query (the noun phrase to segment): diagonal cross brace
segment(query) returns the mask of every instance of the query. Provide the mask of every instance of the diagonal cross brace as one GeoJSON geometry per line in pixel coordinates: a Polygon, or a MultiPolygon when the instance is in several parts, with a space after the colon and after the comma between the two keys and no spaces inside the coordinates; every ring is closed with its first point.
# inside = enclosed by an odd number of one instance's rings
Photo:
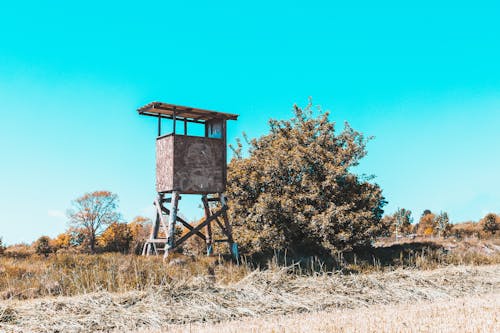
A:
{"type": "MultiPolygon", "coordinates": [[[[187,222],[183,219],[181,217],[177,216],[177,221],[179,221],[183,226],[191,231],[195,230],[194,229],[194,227],[192,226],[187,222]]],[[[196,231],[193,233],[195,234],[204,240],[206,240],[206,236],[201,233],[202,232],[196,231]]],[[[167,214],[168,215],[170,215],[170,211],[168,208],[161,206],[161,210],[167,214]]]]}
{"type": "Polygon", "coordinates": [[[178,246],[186,240],[192,235],[198,232],[209,223],[215,219],[227,210],[227,206],[223,206],[221,209],[214,214],[209,217],[204,221],[199,224],[195,227],[189,232],[182,237],[176,242],[175,246],[178,246]]]}

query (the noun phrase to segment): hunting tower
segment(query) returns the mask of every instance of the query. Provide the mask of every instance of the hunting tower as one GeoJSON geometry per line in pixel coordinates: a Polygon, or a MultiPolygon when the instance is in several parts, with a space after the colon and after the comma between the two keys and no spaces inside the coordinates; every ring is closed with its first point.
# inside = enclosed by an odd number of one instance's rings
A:
{"type": "Polygon", "coordinates": [[[163,251],[165,256],[192,236],[200,237],[206,242],[208,255],[213,254],[213,242],[227,242],[232,255],[237,257],[237,246],[232,237],[232,230],[227,215],[227,200],[224,194],[226,183],[227,158],[226,141],[226,120],[237,120],[237,115],[157,102],[152,102],[138,109],[139,115],[158,117],[158,135],[156,139],[156,191],[158,195],[154,203],[156,215],[150,237],[146,242],[143,249],[143,255],[156,254],[163,251]],[[205,217],[198,225],[193,226],[178,216],[178,203],[181,198],[179,194],[199,194],[204,207],[205,217]],[[188,123],[194,123],[203,126],[204,132],[202,136],[188,135],[188,123]],[[212,227],[214,221],[227,238],[214,240],[212,236],[212,227]],[[162,119],[170,119],[172,125],[170,133],[162,134],[162,119]],[[187,230],[176,240],[175,230],[176,223],[181,225],[187,230]],[[164,205],[170,202],[170,210],[164,205]]]}

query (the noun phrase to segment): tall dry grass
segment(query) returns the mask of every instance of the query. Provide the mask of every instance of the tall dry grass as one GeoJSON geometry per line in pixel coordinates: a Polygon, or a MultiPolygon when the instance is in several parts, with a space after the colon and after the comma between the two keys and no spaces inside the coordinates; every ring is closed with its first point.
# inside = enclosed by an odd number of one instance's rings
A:
{"type": "Polygon", "coordinates": [[[132,255],[110,254],[95,255],[79,254],[61,254],[48,257],[32,256],[20,258],[0,257],[0,299],[25,299],[48,296],[68,296],[103,291],[113,292],[140,291],[149,289],[154,286],[159,287],[166,286],[170,287],[183,284],[187,281],[199,278],[206,278],[216,280],[220,283],[228,283],[239,280],[248,273],[248,266],[242,265],[236,265],[218,258],[201,257],[194,259],[186,257],[174,258],[167,262],[158,257],[144,257],[132,255]]]}
{"type": "Polygon", "coordinates": [[[239,281],[223,285],[213,281],[194,279],[172,286],[154,287],[148,290],[123,293],[100,292],[71,297],[42,298],[38,299],[0,301],[0,331],[13,332],[59,332],[120,331],[154,329],[170,329],[172,324],[185,325],[201,323],[209,323],[248,318],[260,321],[273,316],[353,309],[361,309],[375,305],[405,304],[426,301],[445,301],[464,296],[490,295],[500,290],[500,265],[486,266],[450,266],[434,270],[397,269],[393,271],[368,274],[353,274],[327,273],[305,276],[290,274],[292,268],[270,269],[263,271],[255,270],[239,281]]]}
{"type": "MultiPolygon", "coordinates": [[[[491,294],[431,302],[426,301],[393,305],[375,305],[354,309],[338,309],[308,314],[304,313],[299,314],[276,316],[270,316],[217,323],[169,326],[168,332],[177,333],[187,332],[224,333],[250,332],[254,333],[275,332],[286,332],[290,333],[305,332],[382,332],[390,333],[401,332],[447,332],[451,333],[472,332],[495,333],[500,332],[500,294],[491,294]]],[[[139,330],[144,333],[159,333],[168,330],[150,330],[139,330]]]]}
{"type": "Polygon", "coordinates": [[[339,254],[336,258],[291,258],[284,253],[276,253],[274,257],[259,263],[244,261],[238,265],[218,257],[213,258],[177,256],[167,261],[154,256],[144,257],[132,255],[110,254],[95,255],[68,253],[51,255],[47,258],[35,255],[19,255],[0,256],[0,299],[26,299],[49,296],[70,296],[102,291],[115,292],[140,291],[147,290],[153,287],[173,287],[194,281],[203,280],[211,281],[222,285],[240,281],[253,272],[265,268],[275,271],[287,266],[287,274],[302,276],[341,272],[345,274],[385,271],[401,268],[433,269],[449,265],[479,265],[500,263],[500,243],[491,241],[473,240],[459,242],[436,240],[421,240],[386,244],[354,253],[339,254]]]}

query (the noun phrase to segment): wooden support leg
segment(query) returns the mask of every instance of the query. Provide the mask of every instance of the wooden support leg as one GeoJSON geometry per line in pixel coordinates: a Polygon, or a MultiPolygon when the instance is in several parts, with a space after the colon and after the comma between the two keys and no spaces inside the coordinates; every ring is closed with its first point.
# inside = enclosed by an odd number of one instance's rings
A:
{"type": "MultiPolygon", "coordinates": [[[[233,239],[232,232],[232,228],[227,215],[227,211],[225,209],[222,215],[223,222],[224,220],[225,231],[228,238],[229,249],[231,254],[234,258],[238,260],[238,253],[237,246],[233,239]]],[[[227,199],[223,193],[220,193],[220,201],[222,205],[222,207],[226,207],[227,209],[227,199]]]]}
{"type": "MultiPolygon", "coordinates": [[[[209,256],[213,255],[213,239],[212,235],[211,222],[209,222],[206,227],[206,232],[205,237],[206,235],[207,256],[209,256]]],[[[208,202],[206,195],[203,195],[202,198],[205,214],[205,218],[207,219],[209,218],[211,214],[208,202]]]]}
{"type": "MultiPolygon", "coordinates": [[[[161,221],[161,216],[162,212],[157,209],[154,223],[151,230],[150,236],[150,240],[157,239],[158,237],[161,221]]],[[[142,255],[150,255],[153,250],[151,243],[147,242],[144,245],[142,255]]],[[[162,197],[160,194],[159,200],[161,203],[162,197]]],[[[155,202],[155,208],[156,206],[156,200],[155,202]]]]}
{"type": "Polygon", "coordinates": [[[168,258],[169,251],[173,249],[175,244],[175,225],[177,218],[178,206],[179,192],[177,191],[173,191],[172,194],[171,206],[168,225],[168,242],[167,242],[164,254],[164,258],[168,258]]]}

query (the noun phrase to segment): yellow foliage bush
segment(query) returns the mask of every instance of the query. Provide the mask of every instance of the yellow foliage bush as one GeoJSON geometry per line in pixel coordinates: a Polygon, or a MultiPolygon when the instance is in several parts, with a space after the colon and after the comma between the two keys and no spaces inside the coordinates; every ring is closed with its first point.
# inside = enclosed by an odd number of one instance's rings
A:
{"type": "Polygon", "coordinates": [[[431,227],[427,227],[424,231],[424,236],[429,236],[433,234],[434,233],[434,229],[431,227]]]}

